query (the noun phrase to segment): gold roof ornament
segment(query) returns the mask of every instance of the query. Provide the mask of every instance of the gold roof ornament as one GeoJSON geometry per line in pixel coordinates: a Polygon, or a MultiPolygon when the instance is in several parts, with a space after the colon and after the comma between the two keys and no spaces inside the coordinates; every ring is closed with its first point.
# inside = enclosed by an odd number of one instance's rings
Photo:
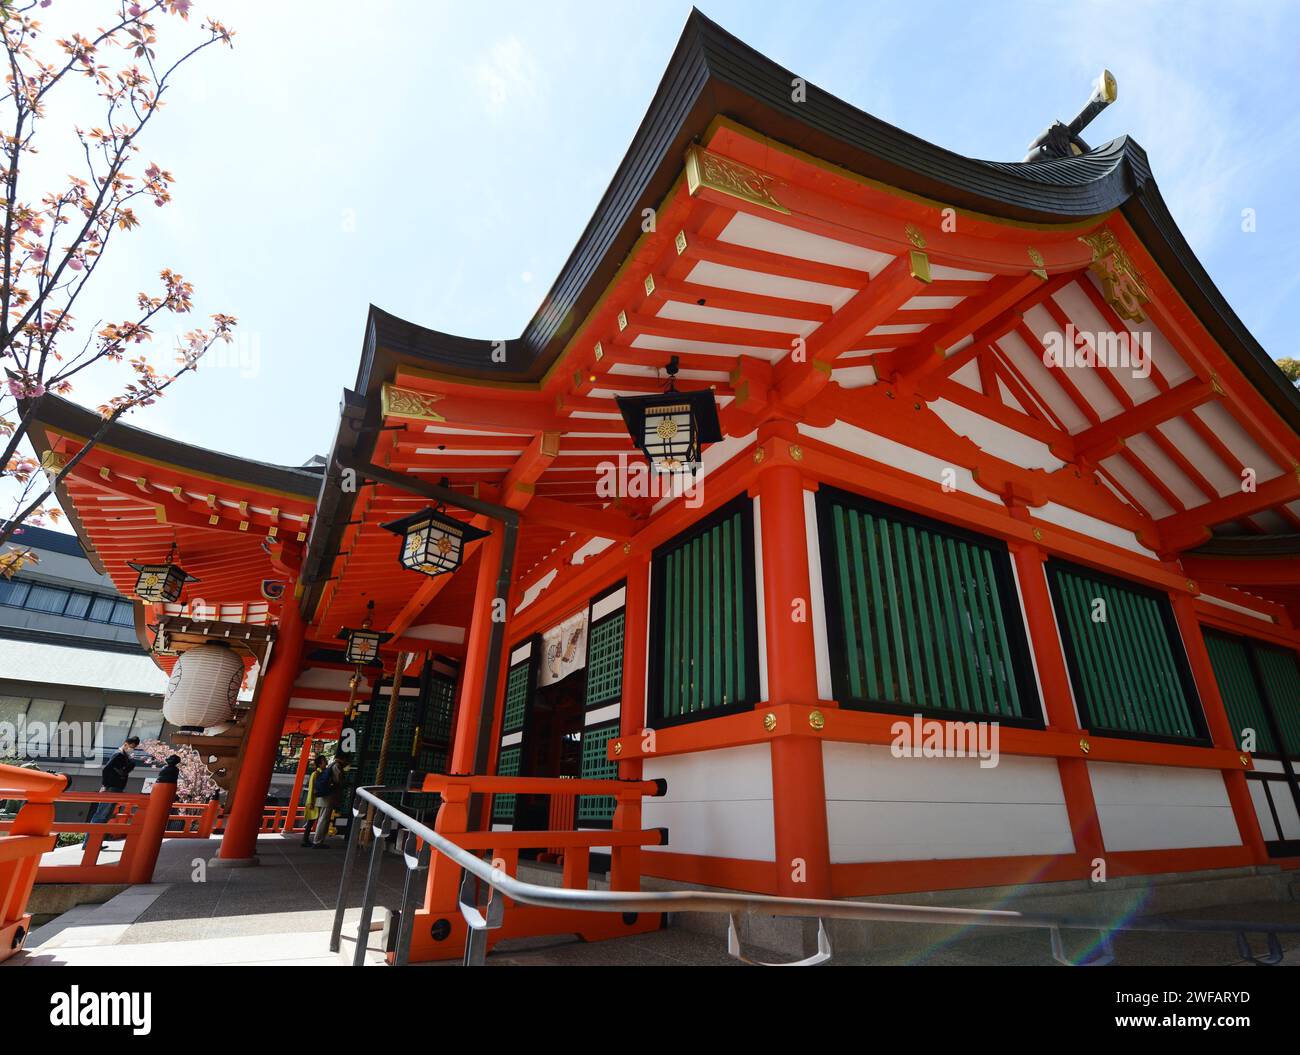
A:
{"type": "Polygon", "coordinates": [[[1141,306],[1151,300],[1150,290],[1116,236],[1107,226],[1094,233],[1081,236],[1079,240],[1089,246],[1093,254],[1090,269],[1101,281],[1103,296],[1122,318],[1134,322],[1143,322],[1146,318],[1141,306]]]}
{"type": "Polygon", "coordinates": [[[790,211],[772,195],[770,187],[775,181],[775,177],[734,160],[693,145],[686,154],[686,172],[688,191],[692,197],[703,187],[788,215],[790,211]]]}
{"type": "Polygon", "coordinates": [[[440,394],[401,388],[394,384],[384,383],[381,393],[381,412],[384,417],[394,416],[433,422],[442,422],[447,420],[433,409],[434,405],[444,397],[440,394]]]}

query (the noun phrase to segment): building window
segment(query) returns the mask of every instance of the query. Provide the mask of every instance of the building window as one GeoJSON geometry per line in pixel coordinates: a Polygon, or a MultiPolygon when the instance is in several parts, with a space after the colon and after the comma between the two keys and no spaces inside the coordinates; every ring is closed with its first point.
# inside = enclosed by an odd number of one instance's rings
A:
{"type": "Polygon", "coordinates": [[[587,668],[585,691],[585,706],[589,708],[620,699],[622,692],[625,610],[619,609],[591,625],[588,641],[587,668]]]}
{"type": "MultiPolygon", "coordinates": [[[[47,760],[78,759],[85,754],[85,745],[80,743],[80,728],[60,724],[65,701],[22,697],[0,696],[0,724],[12,737],[13,757],[22,760],[47,760]]],[[[0,750],[0,758],[11,745],[5,742],[0,750]]]]}
{"type": "Polygon", "coordinates": [[[655,725],[667,725],[747,709],[759,700],[752,502],[743,495],[654,552],[652,574],[649,717],[655,725]]]}
{"type": "Polygon", "coordinates": [[[70,597],[63,614],[67,617],[84,619],[89,609],[91,599],[90,595],[73,592],[70,597]]]}
{"type": "Polygon", "coordinates": [[[29,610],[53,614],[62,614],[69,598],[69,591],[33,583],[30,589],[23,607],[29,610]]]}
{"type": "Polygon", "coordinates": [[[94,595],[33,582],[0,579],[0,603],[32,611],[129,627],[134,626],[134,607],[131,601],[102,595],[94,595]]]}
{"type": "Polygon", "coordinates": [[[1203,716],[1169,598],[1162,593],[1066,562],[1051,559],[1047,565],[1049,584],[1081,723],[1093,732],[1149,740],[1209,742],[1203,716]]]}
{"type": "MultiPolygon", "coordinates": [[[[581,778],[586,779],[618,779],[618,763],[608,757],[607,746],[610,740],[619,736],[620,723],[617,719],[597,726],[588,727],[583,731],[582,745],[581,778]]],[[[617,802],[613,795],[579,795],[576,800],[575,815],[579,826],[607,827],[611,824],[617,802]]]]}
{"type": "Polygon", "coordinates": [[[1266,757],[1280,758],[1279,737],[1288,757],[1300,759],[1300,667],[1293,652],[1242,637],[1207,630],[1204,636],[1217,683],[1238,747],[1266,757]]]}
{"type": "Polygon", "coordinates": [[[941,717],[994,719],[1009,724],[1042,727],[1042,720],[1006,544],[824,486],[818,493],[817,507],[833,691],[842,706],[865,710],[930,714],[941,717]]]}

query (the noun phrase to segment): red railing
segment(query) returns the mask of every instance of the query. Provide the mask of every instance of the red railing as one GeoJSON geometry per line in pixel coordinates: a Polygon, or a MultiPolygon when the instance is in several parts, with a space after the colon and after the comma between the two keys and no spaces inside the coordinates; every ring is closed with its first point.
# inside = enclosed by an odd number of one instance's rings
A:
{"type": "MultiPolygon", "coordinates": [[[[151,882],[176,790],[176,784],[156,782],[149,794],[135,794],[100,792],[67,792],[55,795],[47,802],[38,802],[17,788],[0,792],[0,797],[27,800],[14,822],[0,822],[0,833],[16,833],[24,812],[31,805],[50,805],[49,833],[86,833],[78,855],[73,851],[68,855],[78,857],[77,863],[42,863],[36,870],[35,883],[114,883],[137,884],[151,882]],[[53,821],[53,803],[83,803],[88,813],[95,803],[115,803],[114,813],[108,822],[68,821],[53,821]],[[110,837],[122,839],[120,859],[111,863],[99,863],[105,840],[110,837]]],[[[22,774],[36,771],[16,770],[22,774]]],[[[53,779],[67,779],[40,774],[53,779]]]]}
{"type": "Polygon", "coordinates": [[[167,829],[164,833],[164,838],[179,838],[206,839],[212,837],[222,813],[219,802],[215,799],[206,803],[174,802],[169,815],[167,829]]]}
{"type": "MultiPolygon", "coordinates": [[[[640,856],[643,847],[667,845],[667,829],[641,829],[640,799],[666,793],[663,781],[634,781],[567,778],[485,776],[452,776],[432,774],[426,776],[420,790],[439,793],[443,799],[434,830],[464,849],[483,853],[507,875],[516,876],[521,850],[545,850],[563,860],[563,887],[583,889],[588,886],[591,849],[609,847],[611,855],[610,888],[616,890],[640,889],[640,856]],[[490,817],[491,795],[549,795],[549,823],[574,823],[575,796],[582,794],[613,796],[617,804],[611,828],[607,830],[487,831],[468,831],[471,797],[482,794],[490,817]]],[[[461,868],[437,854],[431,862],[424,908],[416,913],[411,948],[412,961],[447,958],[464,932],[458,901],[461,868]]],[[[505,924],[492,932],[489,943],[507,937],[576,933],[588,940],[641,932],[659,926],[657,917],[627,918],[621,915],[558,910],[516,905],[507,898],[505,924]]]]}
{"type": "MultiPolygon", "coordinates": [[[[554,831],[566,831],[575,827],[576,807],[577,794],[565,794],[555,793],[549,797],[548,829],[554,831]]],[[[550,859],[563,864],[564,858],[564,847],[549,847],[539,856],[543,859],[550,859]]]]}
{"type": "Polygon", "coordinates": [[[30,928],[30,916],[26,911],[28,900],[36,880],[41,856],[54,847],[54,802],[67,785],[68,776],[29,769],[0,765],[0,800],[20,800],[24,802],[13,821],[4,823],[0,843],[0,962],[20,950],[30,928]]]}

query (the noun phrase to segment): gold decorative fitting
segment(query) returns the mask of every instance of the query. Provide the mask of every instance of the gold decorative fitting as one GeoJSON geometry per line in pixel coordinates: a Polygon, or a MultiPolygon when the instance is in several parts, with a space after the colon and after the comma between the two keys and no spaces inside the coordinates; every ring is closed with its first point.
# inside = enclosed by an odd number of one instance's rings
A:
{"type": "Polygon", "coordinates": [[[625,542],[622,548],[622,552],[626,555],[630,554],[632,547],[630,542],[625,542]]]}
{"type": "Polygon", "coordinates": [[[1210,380],[1212,391],[1219,396],[1224,396],[1225,393],[1217,373],[1211,371],[1210,380]]]}
{"type": "Polygon", "coordinates": [[[907,223],[904,228],[905,234],[909,242],[917,249],[925,249],[927,244],[924,236],[918,227],[911,223],[907,223]]]}
{"type": "Polygon", "coordinates": [[[1034,247],[1031,246],[1027,248],[1027,254],[1032,264],[1031,273],[1043,280],[1046,281],[1049,277],[1045,267],[1045,262],[1041,252],[1034,247]]]}
{"type": "Polygon", "coordinates": [[[620,332],[626,329],[628,324],[627,316],[625,311],[619,311],[617,318],[618,327],[620,332]]]}
{"type": "Polygon", "coordinates": [[[623,743],[619,740],[615,740],[613,747],[613,753],[617,756],[621,755],[623,751],[623,743]]]}
{"type": "Polygon", "coordinates": [[[1249,755],[1243,754],[1238,757],[1243,767],[1249,767],[1250,763],[1249,755]]]}
{"type": "Polygon", "coordinates": [[[794,444],[789,444],[789,453],[791,458],[796,461],[801,461],[803,457],[803,452],[801,446],[794,444]]]}
{"type": "Polygon", "coordinates": [[[1079,746],[1082,753],[1087,754],[1090,752],[1090,741],[1086,738],[1081,738],[1079,742],[1079,746]]]}
{"type": "Polygon", "coordinates": [[[763,725],[766,731],[770,732],[774,731],[777,725],[777,720],[776,715],[772,712],[767,712],[763,718],[763,725]]]}
{"type": "Polygon", "coordinates": [[[1032,534],[1035,541],[1041,541],[1043,537],[1041,529],[1034,528],[1032,534]]]}
{"type": "Polygon", "coordinates": [[[394,416],[432,422],[442,422],[447,420],[433,409],[434,405],[444,397],[440,394],[423,392],[402,388],[386,382],[381,391],[381,414],[385,417],[394,416]]]}
{"type": "Polygon", "coordinates": [[[675,247],[678,255],[684,253],[687,247],[687,239],[684,231],[679,231],[675,237],[675,247]]]}
{"type": "Polygon", "coordinates": [[[600,362],[604,356],[603,345],[598,341],[594,347],[594,355],[595,361],[600,362]]]}
{"type": "Polygon", "coordinates": [[[756,464],[762,462],[765,457],[765,450],[761,447],[757,447],[754,452],[753,456],[753,460],[756,464]]]}
{"type": "Polygon", "coordinates": [[[790,210],[778,202],[769,188],[776,181],[775,177],[734,160],[693,145],[686,155],[686,170],[688,193],[694,197],[701,188],[719,192],[788,215],[790,210]]]}
{"type": "Polygon", "coordinates": [[[815,730],[822,730],[825,726],[825,716],[823,712],[819,710],[812,710],[808,716],[808,721],[811,728],[815,730]]]}
{"type": "Polygon", "coordinates": [[[307,533],[305,531],[301,531],[297,533],[297,541],[302,542],[306,541],[307,537],[307,533]]]}
{"type": "Polygon", "coordinates": [[[51,477],[56,476],[66,465],[68,459],[62,455],[52,450],[46,450],[41,454],[40,464],[41,468],[51,477]]]}
{"type": "Polygon", "coordinates": [[[1193,580],[1187,578],[1186,583],[1188,590],[1194,593],[1198,592],[1198,587],[1197,583],[1193,580]]]}
{"type": "Polygon", "coordinates": [[[1080,240],[1090,247],[1093,253],[1090,268],[1102,283],[1104,297],[1122,318],[1136,323],[1146,320],[1141,305],[1150,301],[1149,289],[1116,236],[1109,228],[1104,227],[1093,234],[1081,236],[1080,240]]]}
{"type": "Polygon", "coordinates": [[[928,257],[924,252],[917,250],[911,250],[909,261],[909,272],[912,278],[927,284],[933,281],[928,257]]]}

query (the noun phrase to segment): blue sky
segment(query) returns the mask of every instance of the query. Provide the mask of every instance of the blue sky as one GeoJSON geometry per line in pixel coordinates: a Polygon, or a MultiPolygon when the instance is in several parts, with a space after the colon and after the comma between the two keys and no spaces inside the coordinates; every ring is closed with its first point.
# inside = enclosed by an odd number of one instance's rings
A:
{"type": "MultiPolygon", "coordinates": [[[[225,0],[195,5],[238,31],[234,51],[208,51],[186,70],[144,144],[143,155],[176,173],[175,201],[111,248],[95,299],[80,316],[112,315],[163,266],[173,266],[197,285],[197,309],[238,315],[240,343],[130,420],[139,426],[240,455],[294,464],[329,448],[341,389],[354,381],[368,303],[431,327],[481,338],[515,337],[541,301],[606,186],[644,113],[691,7],[687,3],[472,3],[225,0]]],[[[1148,150],[1161,191],[1194,248],[1242,318],[1274,356],[1299,355],[1291,307],[1300,295],[1300,227],[1295,196],[1300,183],[1300,5],[1257,3],[786,3],[741,0],[703,3],[706,15],[810,81],[919,136],[968,155],[1014,161],[1049,120],[1073,115],[1103,64],[1119,79],[1119,101],[1088,130],[1091,143],[1130,133],[1148,150]],[[1257,231],[1241,231],[1242,209],[1256,210],[1257,231]]],[[[93,406],[107,394],[108,375],[79,386],[75,397],[93,406]]]]}

